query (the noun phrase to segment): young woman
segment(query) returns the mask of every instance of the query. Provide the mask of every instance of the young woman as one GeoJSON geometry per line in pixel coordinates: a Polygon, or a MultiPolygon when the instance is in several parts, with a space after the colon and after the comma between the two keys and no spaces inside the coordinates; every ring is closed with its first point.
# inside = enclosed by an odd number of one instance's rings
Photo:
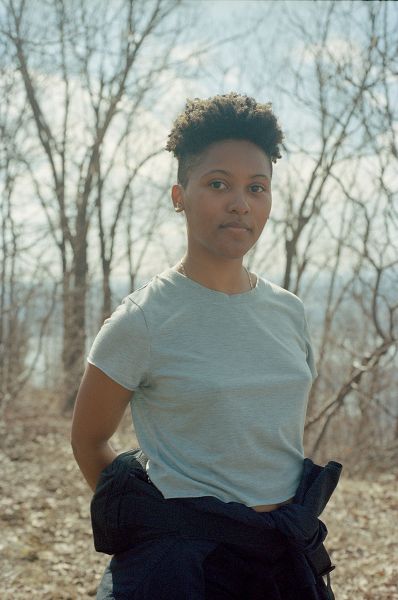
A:
{"type": "MultiPolygon", "coordinates": [[[[145,457],[148,482],[169,507],[176,501],[197,501],[201,511],[205,499],[220,512],[234,508],[244,520],[278,518],[285,513],[280,508],[293,502],[303,471],[303,432],[309,390],[317,375],[303,303],[297,296],[245,268],[243,258],[258,240],[271,214],[272,163],[278,159],[282,132],[270,106],[246,96],[231,94],[187,101],[185,111],[176,119],[166,148],[178,158],[178,183],[172,186],[171,196],[175,211],[186,215],[187,251],[178,263],[157,275],[126,298],[105,323],[94,341],[76,402],[72,427],[72,444],[76,461],[94,492],[101,472],[118,456],[108,443],[129,403],[137,438],[145,457]]],[[[315,598],[328,597],[299,591],[291,560],[292,545],[285,549],[272,566],[272,595],[263,580],[272,561],[245,552],[237,546],[201,540],[201,533],[171,551],[170,536],[146,539],[113,558],[104,575],[96,598],[166,599],[277,598],[315,598]],[[261,586],[252,584],[257,575],[263,577],[261,586]]]]}

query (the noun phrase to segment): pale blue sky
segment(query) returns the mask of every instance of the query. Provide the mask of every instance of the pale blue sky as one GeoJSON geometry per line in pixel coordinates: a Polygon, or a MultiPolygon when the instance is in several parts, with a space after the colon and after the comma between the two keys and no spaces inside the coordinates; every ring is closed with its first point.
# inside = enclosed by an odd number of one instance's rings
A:
{"type": "MultiPolygon", "coordinates": [[[[192,0],[187,3],[188,10],[176,13],[177,21],[183,14],[186,19],[184,34],[176,55],[180,57],[186,56],[199,40],[215,43],[221,39],[237,33],[245,32],[244,38],[218,46],[201,61],[198,73],[195,77],[178,82],[165,80],[162,90],[163,94],[157,106],[148,103],[148,115],[153,110],[154,132],[159,143],[165,142],[173,119],[182,108],[187,97],[205,97],[234,90],[252,95],[260,102],[272,101],[274,110],[280,119],[286,135],[286,141],[289,147],[301,142],[310,152],[312,144],[317,144],[318,138],[311,129],[313,125],[313,115],[309,109],[296,103],[292,70],[300,64],[305,78],[308,98],[314,91],[311,81],[312,65],[309,52],[312,43],[305,49],[303,42],[300,38],[300,22],[313,33],[317,21],[325,18],[331,2],[240,0],[192,0]]],[[[347,42],[353,47],[360,45],[362,34],[361,21],[367,9],[366,3],[343,1],[336,4],[337,15],[332,20],[333,52],[345,52],[347,42]]],[[[291,166],[285,156],[277,165],[275,170],[276,180],[283,181],[283,175],[291,166]]],[[[398,20],[398,3],[388,3],[391,16],[388,26],[393,27],[398,20]]],[[[296,165],[304,179],[310,167],[310,161],[301,157],[296,165]]],[[[30,225],[34,226],[35,219],[40,218],[36,199],[32,203],[30,225]]],[[[168,157],[166,152],[162,163],[156,162],[157,173],[167,171],[168,157]]],[[[176,220],[171,211],[171,201],[165,197],[165,204],[169,206],[170,223],[176,220]]],[[[48,99],[56,102],[55,81],[48,99]]],[[[380,7],[379,1],[367,4],[380,7]]],[[[274,205],[277,213],[278,207],[276,194],[274,205]]],[[[113,0],[110,6],[115,6],[117,2],[113,0]]],[[[27,215],[24,206],[23,219],[27,215]]],[[[145,176],[142,180],[145,187],[145,176]]]]}

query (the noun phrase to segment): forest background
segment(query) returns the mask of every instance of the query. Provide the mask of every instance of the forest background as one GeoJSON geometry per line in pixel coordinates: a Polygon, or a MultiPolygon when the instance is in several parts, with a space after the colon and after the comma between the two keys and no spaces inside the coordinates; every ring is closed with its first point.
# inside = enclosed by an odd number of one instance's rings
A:
{"type": "MultiPolygon", "coordinates": [[[[264,233],[247,258],[247,267],[300,296],[305,303],[320,374],[312,389],[305,432],[306,455],[321,463],[331,459],[344,463],[344,475],[330,512],[332,542],[340,598],[398,598],[397,548],[391,543],[396,530],[398,442],[397,346],[398,330],[398,5],[393,2],[332,1],[126,0],[0,0],[0,403],[1,459],[4,469],[0,515],[7,533],[0,548],[4,556],[6,590],[12,598],[83,598],[93,594],[105,561],[91,550],[88,512],[89,492],[72,457],[68,439],[71,414],[88,349],[101,324],[125,295],[180,258],[184,250],[184,221],[174,213],[169,193],[177,167],[164,148],[173,119],[183,109],[186,99],[236,91],[271,103],[284,131],[283,157],[274,168],[272,215],[264,233]],[[89,552],[93,573],[90,582],[79,561],[89,552]],[[356,530],[350,551],[346,528],[356,530]]],[[[137,444],[128,414],[112,442],[120,452],[137,444]]]]}

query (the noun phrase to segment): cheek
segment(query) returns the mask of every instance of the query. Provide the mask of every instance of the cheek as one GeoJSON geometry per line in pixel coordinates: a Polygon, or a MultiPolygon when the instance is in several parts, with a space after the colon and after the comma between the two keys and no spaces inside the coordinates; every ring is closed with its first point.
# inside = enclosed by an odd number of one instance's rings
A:
{"type": "Polygon", "coordinates": [[[195,198],[195,204],[191,206],[191,214],[196,222],[210,222],[218,216],[219,210],[215,202],[210,202],[205,196],[201,197],[195,198]]]}
{"type": "Polygon", "coordinates": [[[258,213],[259,218],[265,219],[269,216],[271,209],[272,204],[272,200],[271,197],[269,197],[265,199],[264,200],[258,208],[258,213]]]}
{"type": "Polygon", "coordinates": [[[266,203],[265,212],[268,219],[268,217],[271,211],[272,205],[272,197],[270,194],[267,200],[266,199],[266,203]]]}
{"type": "Polygon", "coordinates": [[[194,230],[204,232],[209,231],[212,226],[217,219],[217,214],[214,209],[214,205],[204,202],[205,199],[195,198],[195,202],[186,207],[186,219],[189,226],[194,230]]]}

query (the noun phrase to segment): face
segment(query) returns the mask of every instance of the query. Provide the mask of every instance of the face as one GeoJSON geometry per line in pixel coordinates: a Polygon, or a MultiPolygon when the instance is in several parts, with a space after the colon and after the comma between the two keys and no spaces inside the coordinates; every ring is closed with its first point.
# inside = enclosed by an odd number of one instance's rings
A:
{"type": "Polygon", "coordinates": [[[211,255],[225,258],[236,259],[243,257],[257,241],[261,234],[270,214],[272,202],[271,189],[271,163],[269,158],[257,145],[245,140],[226,140],[212,144],[206,149],[190,172],[187,186],[174,185],[172,189],[172,197],[175,207],[178,203],[184,207],[187,226],[188,246],[190,253],[211,255]],[[241,226],[234,228],[233,223],[241,226]]]}

